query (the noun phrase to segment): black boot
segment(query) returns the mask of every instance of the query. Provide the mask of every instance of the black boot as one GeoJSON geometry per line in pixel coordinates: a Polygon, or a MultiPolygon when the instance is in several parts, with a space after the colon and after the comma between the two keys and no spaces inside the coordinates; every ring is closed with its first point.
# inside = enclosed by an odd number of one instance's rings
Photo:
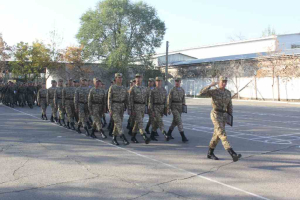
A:
{"type": "Polygon", "coordinates": [[[113,137],[112,132],[113,134],[113,130],[112,126],[109,130],[109,136],[112,137],[113,137]]]}
{"type": "Polygon", "coordinates": [[[92,139],[93,138],[97,138],[95,134],[94,135],[95,129],[92,129],[91,134],[92,139]]]}
{"type": "Polygon", "coordinates": [[[67,122],[66,128],[68,129],[72,129],[70,127],[70,122],[67,122]]]}
{"type": "Polygon", "coordinates": [[[48,120],[47,115],[46,117],[46,113],[44,116],[45,120],[48,120]]]}
{"type": "Polygon", "coordinates": [[[156,132],[152,131],[150,137],[150,139],[154,141],[158,141],[155,137],[155,133],[156,132]]]}
{"type": "Polygon", "coordinates": [[[87,135],[89,138],[90,134],[87,126],[85,126],[84,129],[86,133],[86,137],[87,135]]]}
{"type": "Polygon", "coordinates": [[[146,136],[144,133],[142,136],[145,142],[145,144],[149,144],[151,140],[151,139],[146,136]]]}
{"type": "Polygon", "coordinates": [[[61,119],[58,119],[58,122],[59,126],[62,126],[61,119]]]}
{"type": "Polygon", "coordinates": [[[170,139],[167,133],[165,132],[167,131],[163,131],[163,134],[167,142],[168,141],[170,140],[170,139]]]}
{"type": "Polygon", "coordinates": [[[53,116],[51,116],[50,121],[54,123],[53,116]]]}
{"type": "Polygon", "coordinates": [[[132,133],[131,141],[134,143],[139,143],[136,138],[137,133],[132,133]]]}
{"type": "Polygon", "coordinates": [[[123,133],[120,137],[123,141],[124,145],[129,145],[129,143],[124,134],[123,133]]]}
{"type": "Polygon", "coordinates": [[[80,129],[81,126],[79,125],[78,124],[77,131],[80,135],[82,133],[80,129]]]}
{"type": "Polygon", "coordinates": [[[219,158],[214,155],[214,149],[210,148],[209,149],[207,154],[207,158],[215,160],[219,160],[219,158]]]}
{"type": "Polygon", "coordinates": [[[117,138],[118,137],[114,136],[113,135],[112,144],[117,145],[119,145],[118,140],[117,142],[117,138]]]}
{"type": "Polygon", "coordinates": [[[182,138],[182,142],[188,142],[189,141],[186,137],[183,131],[181,132],[180,133],[180,134],[182,138]]]}
{"type": "Polygon", "coordinates": [[[174,139],[172,135],[172,131],[174,130],[169,129],[167,135],[168,133],[168,135],[170,139],[174,139]]]}
{"type": "Polygon", "coordinates": [[[155,133],[155,137],[159,137],[159,135],[157,131],[155,133]]]}
{"type": "Polygon", "coordinates": [[[107,137],[102,129],[101,128],[100,133],[102,138],[104,139],[108,138],[107,137]]]}
{"type": "Polygon", "coordinates": [[[42,113],[41,118],[43,121],[44,119],[44,115],[42,113]]]}
{"type": "MultiPolygon", "coordinates": [[[[148,134],[150,134],[149,129],[150,125],[147,124],[146,129],[145,127],[145,132],[148,134]]],[[[151,133],[152,135],[152,132],[151,133]]]]}
{"type": "Polygon", "coordinates": [[[236,154],[233,150],[232,148],[231,148],[227,150],[228,152],[231,156],[234,162],[238,161],[240,157],[241,159],[242,155],[240,154],[236,154]]]}
{"type": "Polygon", "coordinates": [[[128,120],[127,127],[126,127],[129,131],[130,129],[130,122],[128,120]]]}
{"type": "Polygon", "coordinates": [[[74,122],[71,122],[70,125],[72,130],[75,130],[74,122]]]}

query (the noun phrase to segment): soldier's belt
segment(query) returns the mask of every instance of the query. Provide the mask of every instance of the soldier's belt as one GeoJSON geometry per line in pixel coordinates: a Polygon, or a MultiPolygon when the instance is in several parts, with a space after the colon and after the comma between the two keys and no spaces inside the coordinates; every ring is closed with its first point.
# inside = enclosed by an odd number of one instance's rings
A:
{"type": "Polygon", "coordinates": [[[214,109],[214,111],[218,112],[225,113],[226,111],[219,109],[214,109]]]}
{"type": "Polygon", "coordinates": [[[125,101],[112,101],[112,103],[125,103],[125,101]]]}
{"type": "Polygon", "coordinates": [[[172,103],[182,103],[182,101],[172,101],[172,103]]]}
{"type": "Polygon", "coordinates": [[[134,102],[134,104],[146,104],[143,102],[134,102]]]}
{"type": "Polygon", "coordinates": [[[164,103],[153,103],[153,105],[164,105],[164,103]]]}
{"type": "Polygon", "coordinates": [[[101,105],[103,103],[99,102],[92,102],[92,104],[97,104],[101,105]]]}
{"type": "Polygon", "coordinates": [[[65,98],[65,100],[74,100],[71,98],[65,98]]]}
{"type": "Polygon", "coordinates": [[[86,102],[80,102],[78,103],[85,104],[89,104],[86,102]]]}

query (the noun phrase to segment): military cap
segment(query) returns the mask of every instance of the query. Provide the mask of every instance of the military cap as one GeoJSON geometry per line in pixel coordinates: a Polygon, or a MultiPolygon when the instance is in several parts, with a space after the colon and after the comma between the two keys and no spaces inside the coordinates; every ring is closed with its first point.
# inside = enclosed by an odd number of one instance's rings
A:
{"type": "Polygon", "coordinates": [[[59,82],[63,82],[63,79],[59,79],[59,82]]]}
{"type": "Polygon", "coordinates": [[[175,80],[176,81],[181,81],[181,78],[180,77],[176,77],[175,80]]]}
{"type": "Polygon", "coordinates": [[[154,82],[154,79],[153,78],[149,78],[148,82],[149,81],[154,82]]]}
{"type": "Polygon", "coordinates": [[[161,77],[156,77],[156,79],[154,80],[159,81],[163,81],[163,78],[161,77]]]}
{"type": "Polygon", "coordinates": [[[99,78],[94,78],[93,81],[95,82],[99,82],[97,81],[102,82],[99,78]]]}
{"type": "Polygon", "coordinates": [[[56,81],[55,80],[51,80],[51,83],[56,83],[56,81]]]}
{"type": "Polygon", "coordinates": [[[138,73],[138,74],[135,75],[135,77],[142,77],[142,75],[138,73]]]}
{"type": "Polygon", "coordinates": [[[223,76],[220,76],[219,79],[219,81],[228,81],[228,78],[223,76]]]}
{"type": "Polygon", "coordinates": [[[87,79],[82,77],[81,76],[80,81],[87,81],[87,79]]]}
{"type": "Polygon", "coordinates": [[[119,77],[123,77],[122,73],[115,73],[115,78],[119,77]]]}

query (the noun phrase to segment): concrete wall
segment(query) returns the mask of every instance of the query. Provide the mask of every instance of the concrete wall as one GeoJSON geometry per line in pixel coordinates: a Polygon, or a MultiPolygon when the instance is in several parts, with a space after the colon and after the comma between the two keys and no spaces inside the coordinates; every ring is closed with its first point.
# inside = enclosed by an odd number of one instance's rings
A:
{"type": "MultiPolygon", "coordinates": [[[[249,78],[237,78],[237,84],[240,91],[246,84],[247,86],[239,93],[240,99],[247,99],[270,100],[276,100],[274,101],[283,100],[300,101],[300,78],[289,78],[291,79],[283,78],[274,78],[274,87],[272,87],[273,81],[272,77],[256,78],[256,84],[254,76],[249,78]]],[[[199,95],[201,89],[211,83],[213,79],[206,78],[198,79],[182,79],[182,86],[185,90],[186,94],[190,96],[199,95]]],[[[232,95],[237,94],[237,89],[235,85],[236,80],[229,80],[228,82],[227,89],[231,91],[232,95]]]]}

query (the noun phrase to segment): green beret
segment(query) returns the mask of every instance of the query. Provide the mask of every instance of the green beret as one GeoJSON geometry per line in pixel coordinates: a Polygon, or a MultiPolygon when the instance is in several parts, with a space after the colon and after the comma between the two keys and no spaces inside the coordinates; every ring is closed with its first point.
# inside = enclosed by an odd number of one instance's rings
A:
{"type": "Polygon", "coordinates": [[[181,79],[182,78],[179,77],[175,78],[175,81],[181,81],[181,79]]]}

